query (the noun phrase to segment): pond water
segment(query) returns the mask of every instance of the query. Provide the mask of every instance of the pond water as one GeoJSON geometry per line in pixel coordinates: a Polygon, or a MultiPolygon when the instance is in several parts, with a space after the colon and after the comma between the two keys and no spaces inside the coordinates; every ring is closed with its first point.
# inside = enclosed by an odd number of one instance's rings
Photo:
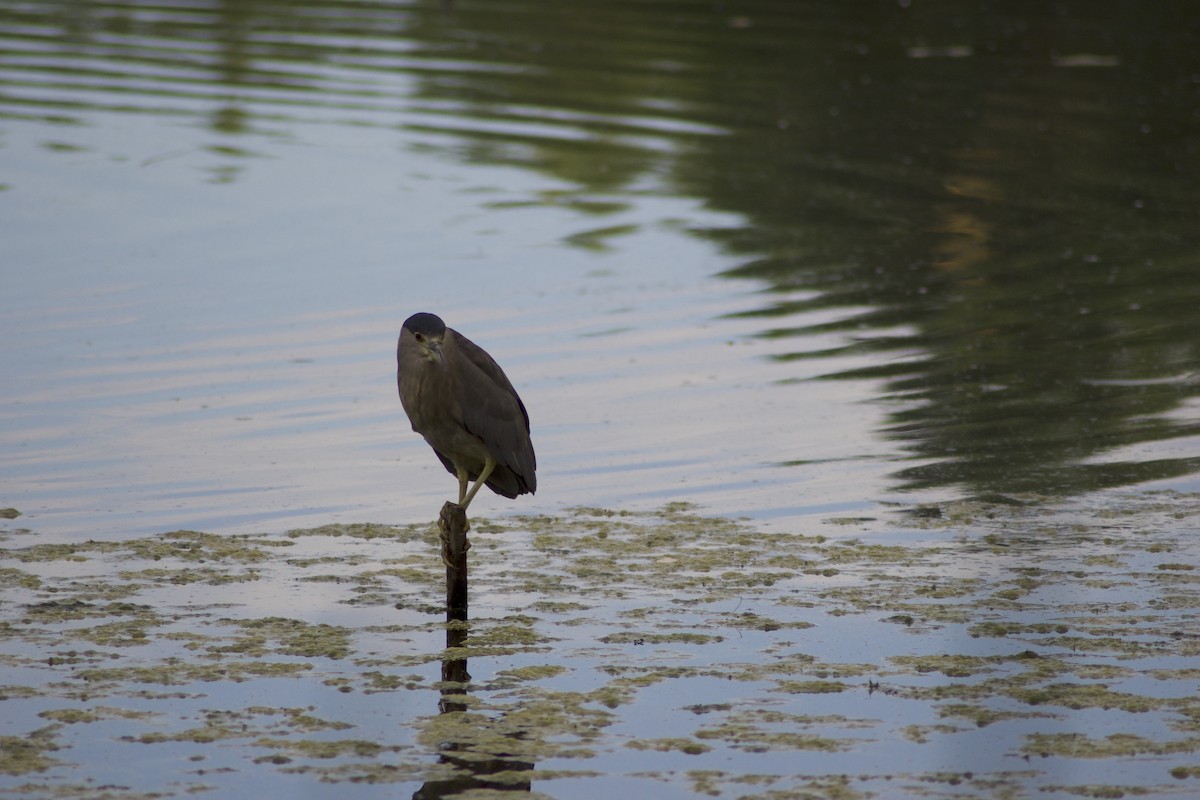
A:
{"type": "Polygon", "coordinates": [[[4,496],[41,535],[104,536],[185,528],[241,532],[344,520],[408,521],[429,516],[453,485],[403,419],[392,386],[394,337],[409,312],[432,309],[499,357],[531,408],[543,488],[518,508],[534,512],[582,504],[645,508],[682,499],[720,513],[774,520],[903,500],[1028,491],[1053,494],[1163,479],[1195,485],[1198,408],[1197,132],[1200,82],[1190,55],[1195,33],[1164,8],[1118,16],[1083,5],[982,13],[939,2],[836,10],[819,3],[756,3],[737,13],[694,3],[548,7],[546,3],[83,3],[26,3],[4,9],[0,230],[4,243],[0,365],[7,393],[0,423],[4,496]]]}
{"type": "MultiPolygon", "coordinates": [[[[114,579],[128,544],[175,529],[270,536],[332,524],[424,525],[457,487],[404,418],[394,389],[394,339],[408,314],[430,310],[497,356],[528,406],[538,455],[538,495],[511,502],[485,492],[472,506],[538,556],[500,550],[515,564],[578,575],[537,529],[548,517],[585,536],[595,508],[646,515],[651,529],[680,508],[772,536],[874,537],[920,548],[996,533],[970,514],[957,531],[894,527],[898,507],[944,518],[970,499],[996,508],[1059,509],[1094,533],[1085,511],[1148,491],[1200,489],[1200,14],[1189,4],[1014,3],[998,8],[939,0],[866,4],[803,2],[346,2],[83,2],[6,3],[0,10],[0,452],[0,505],[21,512],[0,527],[10,546],[113,547],[104,566],[78,566],[66,549],[0,581],[13,592],[96,585],[114,579]]],[[[743,665],[725,639],[670,639],[733,613],[693,611],[646,631],[606,629],[614,616],[643,614],[597,587],[578,617],[550,590],[481,570],[476,587],[497,621],[547,603],[538,631],[573,625],[553,691],[626,692],[579,679],[629,637],[650,643],[663,664],[702,641],[714,666],[705,673],[688,650],[689,688],[734,676],[787,693],[760,669],[783,656],[768,634],[796,619],[733,626],[752,639],[743,665]]],[[[691,752],[679,718],[663,734],[647,733],[662,705],[687,718],[708,688],[641,699],[623,719],[643,742],[544,790],[570,797],[604,796],[649,782],[686,793],[768,792],[744,776],[789,771],[768,759],[735,780],[661,772],[646,780],[622,764],[691,752]]],[[[1137,495],[1158,516],[1128,528],[1168,537],[1173,555],[1137,566],[1184,582],[1138,589],[1136,601],[1178,612],[1149,636],[1193,623],[1193,506],[1171,513],[1137,495]]],[[[744,734],[773,707],[725,699],[727,719],[700,739],[752,753],[744,734]]],[[[848,596],[874,577],[864,555],[848,585],[824,595],[807,583],[762,596],[776,610],[848,596]]],[[[873,648],[848,653],[836,637],[811,645],[833,673],[867,684],[873,648]]],[[[230,602],[314,622],[333,612],[311,597],[290,607],[248,589],[230,602]]],[[[886,765],[934,734],[938,718],[902,709],[885,724],[924,726],[904,744],[869,752],[886,765]]],[[[874,641],[953,653],[978,618],[917,645],[922,625],[874,641]]],[[[441,631],[428,618],[413,625],[414,671],[436,669],[441,631]]],[[[32,663],[44,641],[33,634],[9,654],[13,686],[45,678],[32,663]]],[[[546,663],[540,638],[510,668],[533,670],[546,663]]],[[[249,770],[272,792],[313,784],[249,770]]],[[[958,562],[939,553],[946,571],[983,572],[986,558],[958,562]]],[[[1011,624],[1028,626],[1060,600],[1045,599],[1011,624]]],[[[761,736],[754,741],[786,762],[795,750],[761,736]]],[[[1090,567],[1129,567],[1119,541],[1114,554],[1090,567]]],[[[629,590],[684,603],[657,583],[629,590]]],[[[645,672],[640,655],[620,668],[627,681],[645,672]]],[[[334,558],[342,533],[307,557],[334,558]]],[[[1039,561],[1024,551],[1003,582],[1039,561]]],[[[395,557],[437,557],[423,541],[395,557]]],[[[928,577],[902,558],[890,574],[928,577]]],[[[152,601],[158,578],[128,591],[152,601]]],[[[815,781],[804,791],[835,793],[847,787],[815,781]]],[[[970,657],[1018,653],[1005,643],[970,657]]],[[[409,580],[428,589],[431,564],[409,580]]],[[[411,680],[436,695],[430,673],[411,680]]],[[[286,570],[263,585],[290,586],[286,570]]],[[[187,656],[163,649],[150,662],[187,656]]]]}

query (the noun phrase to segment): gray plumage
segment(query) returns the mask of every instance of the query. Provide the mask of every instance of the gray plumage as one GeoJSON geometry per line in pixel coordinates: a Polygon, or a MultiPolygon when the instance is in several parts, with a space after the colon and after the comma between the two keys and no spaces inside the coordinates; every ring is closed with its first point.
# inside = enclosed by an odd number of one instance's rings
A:
{"type": "Polygon", "coordinates": [[[529,433],[528,414],[519,396],[497,363],[486,352],[431,313],[417,313],[404,322],[397,345],[397,382],[400,399],[414,431],[422,435],[447,469],[459,479],[459,505],[467,507],[483,483],[498,494],[511,498],[536,491],[536,459],[529,433]],[[468,480],[476,482],[469,492],[466,488],[468,480]]]}

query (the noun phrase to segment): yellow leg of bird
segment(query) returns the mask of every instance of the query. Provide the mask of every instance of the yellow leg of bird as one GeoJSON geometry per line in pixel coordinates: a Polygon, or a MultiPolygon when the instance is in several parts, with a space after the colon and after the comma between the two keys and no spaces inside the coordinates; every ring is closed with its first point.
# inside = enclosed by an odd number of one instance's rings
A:
{"type": "Polygon", "coordinates": [[[467,494],[464,500],[460,501],[459,505],[465,509],[470,503],[481,487],[485,484],[487,479],[497,466],[497,462],[493,458],[488,458],[485,463],[483,470],[471,489],[467,494]]]}
{"type": "Polygon", "coordinates": [[[456,472],[459,484],[458,505],[465,507],[464,499],[467,493],[467,487],[469,480],[468,474],[463,468],[456,467],[456,472]]]}

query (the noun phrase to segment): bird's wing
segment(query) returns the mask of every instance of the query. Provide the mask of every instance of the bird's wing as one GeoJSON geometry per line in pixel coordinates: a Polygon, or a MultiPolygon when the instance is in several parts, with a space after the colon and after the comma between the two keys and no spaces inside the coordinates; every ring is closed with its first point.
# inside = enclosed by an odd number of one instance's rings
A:
{"type": "Polygon", "coordinates": [[[468,431],[479,437],[499,464],[506,466],[518,474],[532,491],[536,486],[536,459],[529,435],[529,418],[522,401],[502,370],[488,353],[460,334],[454,332],[454,346],[458,355],[462,355],[463,373],[460,388],[462,421],[468,431]]]}

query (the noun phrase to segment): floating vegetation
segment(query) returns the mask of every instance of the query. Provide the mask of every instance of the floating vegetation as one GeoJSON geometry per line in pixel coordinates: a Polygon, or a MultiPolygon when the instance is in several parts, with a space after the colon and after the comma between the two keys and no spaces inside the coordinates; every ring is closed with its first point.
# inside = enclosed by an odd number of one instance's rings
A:
{"type": "Polygon", "coordinates": [[[188,530],[127,541],[44,544],[23,535],[0,550],[0,706],[7,726],[0,739],[0,797],[86,797],[105,785],[119,798],[233,792],[250,782],[285,792],[306,781],[338,784],[339,797],[388,785],[388,795],[447,792],[452,787],[539,789],[552,796],[575,780],[641,782],[647,795],[664,783],[694,795],[774,798],[1191,796],[1200,784],[1200,704],[1197,699],[1200,497],[1169,493],[1113,494],[1081,504],[1037,500],[951,503],[885,518],[830,519],[820,532],[762,533],[737,521],[704,517],[683,503],[646,516],[601,508],[472,524],[472,621],[447,630],[441,601],[444,577],[433,526],[333,525],[276,535],[222,537],[188,530]]]}

